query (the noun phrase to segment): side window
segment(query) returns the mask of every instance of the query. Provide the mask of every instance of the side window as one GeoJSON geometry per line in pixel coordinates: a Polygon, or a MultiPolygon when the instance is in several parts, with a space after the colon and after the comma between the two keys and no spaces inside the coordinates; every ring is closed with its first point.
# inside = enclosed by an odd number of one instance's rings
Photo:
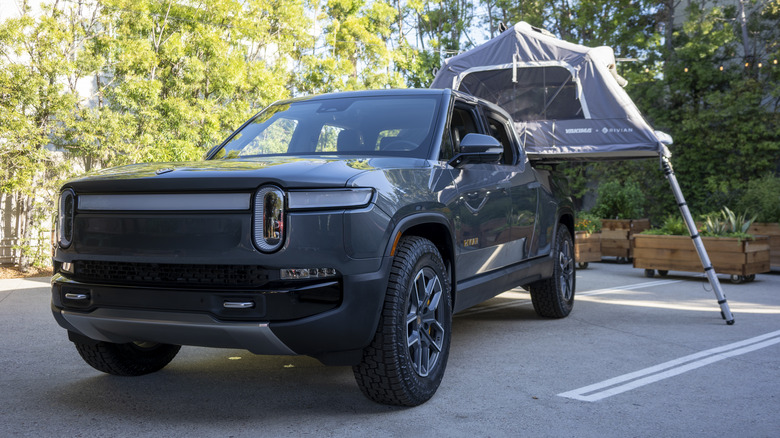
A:
{"type": "Polygon", "coordinates": [[[439,160],[444,161],[448,161],[454,157],[454,148],[452,140],[452,136],[449,129],[446,129],[442,139],[442,143],[439,160]]]}
{"type": "Polygon", "coordinates": [[[316,145],[315,152],[333,152],[337,151],[337,140],[339,135],[344,129],[340,127],[329,125],[323,125],[316,145]]]}
{"type": "Polygon", "coordinates": [[[476,118],[472,109],[461,107],[456,107],[453,111],[450,127],[450,133],[453,145],[453,149],[455,153],[459,152],[460,141],[469,133],[479,133],[479,132],[476,122],[476,118]]]}
{"type": "Polygon", "coordinates": [[[503,147],[504,151],[501,163],[504,164],[514,164],[515,148],[512,142],[510,134],[508,130],[509,128],[506,122],[490,113],[487,113],[488,128],[490,135],[497,139],[503,147]]]}

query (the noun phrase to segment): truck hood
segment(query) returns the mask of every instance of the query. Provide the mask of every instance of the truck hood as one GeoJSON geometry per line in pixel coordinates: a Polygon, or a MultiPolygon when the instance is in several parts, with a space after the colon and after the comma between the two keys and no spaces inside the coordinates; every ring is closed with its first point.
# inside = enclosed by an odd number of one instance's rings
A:
{"type": "Polygon", "coordinates": [[[427,166],[426,160],[407,158],[386,158],[282,157],[264,157],[263,158],[232,160],[211,160],[198,162],[152,163],[130,165],[98,171],[70,181],[64,185],[81,193],[144,192],[249,190],[253,190],[263,184],[272,183],[284,188],[307,188],[346,187],[355,176],[378,169],[397,168],[418,168],[427,166]]]}

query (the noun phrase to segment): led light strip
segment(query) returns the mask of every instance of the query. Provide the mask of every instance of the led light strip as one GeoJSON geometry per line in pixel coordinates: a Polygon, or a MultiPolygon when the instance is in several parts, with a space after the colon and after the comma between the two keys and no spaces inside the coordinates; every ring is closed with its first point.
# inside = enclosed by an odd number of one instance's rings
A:
{"type": "Polygon", "coordinates": [[[109,195],[78,195],[78,209],[84,211],[196,211],[219,210],[248,210],[250,206],[250,193],[211,193],[209,194],[131,194],[109,195]]]}

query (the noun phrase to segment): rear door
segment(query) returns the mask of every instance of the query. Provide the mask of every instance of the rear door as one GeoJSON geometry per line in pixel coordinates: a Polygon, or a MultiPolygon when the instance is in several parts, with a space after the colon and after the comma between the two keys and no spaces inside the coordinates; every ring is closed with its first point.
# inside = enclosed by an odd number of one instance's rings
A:
{"type": "Polygon", "coordinates": [[[535,234],[538,217],[538,197],[540,186],[512,127],[510,120],[501,113],[485,107],[483,112],[489,133],[504,146],[504,162],[505,170],[508,174],[508,182],[512,206],[510,217],[511,242],[506,245],[512,248],[510,252],[513,258],[508,260],[509,264],[535,256],[538,251],[535,234]]]}

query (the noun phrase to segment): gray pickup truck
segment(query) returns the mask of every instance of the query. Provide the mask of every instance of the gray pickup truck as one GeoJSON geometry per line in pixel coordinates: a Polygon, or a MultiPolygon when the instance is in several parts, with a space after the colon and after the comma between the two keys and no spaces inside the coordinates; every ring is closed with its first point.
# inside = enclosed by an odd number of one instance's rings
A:
{"type": "Polygon", "coordinates": [[[573,212],[563,179],[531,165],[507,115],[500,107],[453,90],[379,90],[338,93],[277,102],[256,115],[198,162],[139,164],[104,170],[64,183],[59,198],[57,243],[52,284],[52,311],[85,361],[94,368],[113,375],[142,375],[160,370],[172,360],[182,345],[245,349],[257,354],[313,356],[328,365],[351,365],[359,387],[368,398],[381,403],[414,406],[431,398],[440,384],[448,359],[453,314],[519,285],[528,288],[537,314],[557,318],[568,316],[574,301],[573,212]]]}

